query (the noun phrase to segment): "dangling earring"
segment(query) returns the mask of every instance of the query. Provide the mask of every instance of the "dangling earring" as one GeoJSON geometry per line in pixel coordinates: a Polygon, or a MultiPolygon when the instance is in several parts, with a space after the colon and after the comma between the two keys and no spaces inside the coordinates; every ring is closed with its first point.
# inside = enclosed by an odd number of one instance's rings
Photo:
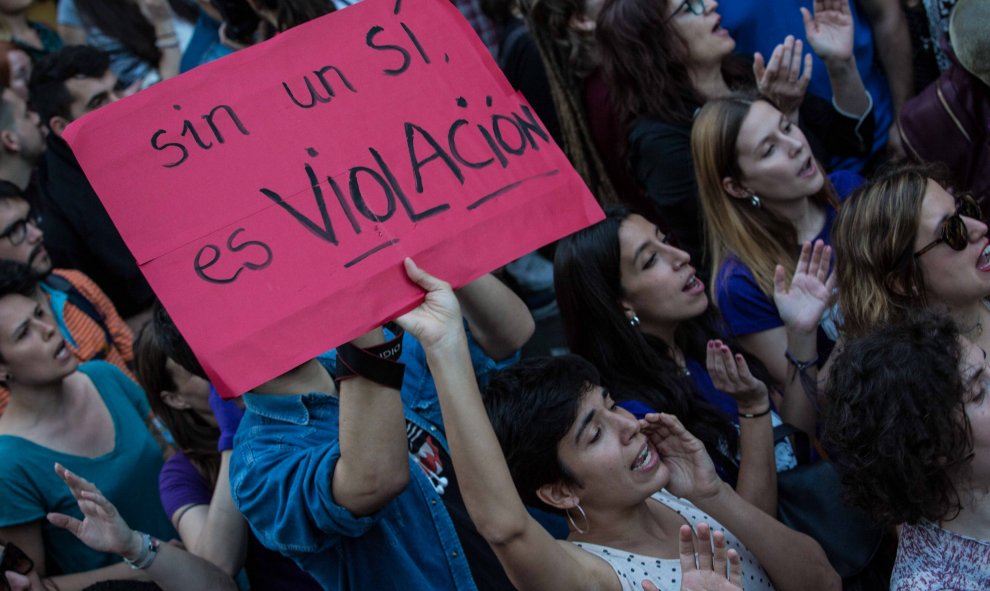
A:
{"type": "Polygon", "coordinates": [[[755,194],[754,194],[750,196],[750,201],[751,205],[755,208],[760,208],[761,206],[761,201],[759,197],[755,194]]]}
{"type": "Polygon", "coordinates": [[[640,320],[637,315],[634,314],[628,321],[630,326],[634,328],[637,328],[640,324],[640,320]]]}
{"type": "Polygon", "coordinates": [[[569,509],[565,509],[565,512],[570,523],[573,528],[580,534],[586,534],[590,529],[590,524],[586,515],[586,514],[578,503],[575,508],[580,512],[585,524],[585,528],[578,527],[575,521],[570,514],[569,509]]]}

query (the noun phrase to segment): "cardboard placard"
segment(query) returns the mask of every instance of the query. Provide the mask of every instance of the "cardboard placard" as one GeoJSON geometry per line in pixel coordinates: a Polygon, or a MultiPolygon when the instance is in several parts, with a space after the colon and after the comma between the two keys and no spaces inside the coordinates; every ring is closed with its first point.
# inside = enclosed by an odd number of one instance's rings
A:
{"type": "Polygon", "coordinates": [[[522,97],[513,91],[468,23],[446,0],[365,0],[92,112],[69,126],[63,134],[148,280],[223,396],[239,395],[419,304],[423,293],[405,277],[401,262],[405,256],[458,287],[520,256],[602,218],[600,207],[522,97]]]}

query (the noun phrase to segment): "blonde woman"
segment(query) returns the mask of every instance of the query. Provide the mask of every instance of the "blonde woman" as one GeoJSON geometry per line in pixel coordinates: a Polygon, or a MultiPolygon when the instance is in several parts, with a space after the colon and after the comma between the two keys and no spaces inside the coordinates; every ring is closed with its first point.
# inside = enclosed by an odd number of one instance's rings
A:
{"type": "MultiPolygon", "coordinates": [[[[692,129],[692,152],[704,216],[713,283],[711,291],[729,330],[743,347],[761,360],[778,382],[786,385],[797,379],[812,385],[819,361],[825,360],[832,344],[821,330],[797,330],[786,328],[773,300],[774,279],[794,272],[803,243],[830,242],[830,230],[840,202],[836,190],[812,154],[804,134],[789,118],[766,99],[731,98],[709,101],[701,111],[692,129]]],[[[797,397],[785,401],[781,408],[784,419],[809,433],[814,433],[815,409],[810,397],[797,397]]],[[[855,175],[837,173],[843,192],[859,180],[855,175]]]]}

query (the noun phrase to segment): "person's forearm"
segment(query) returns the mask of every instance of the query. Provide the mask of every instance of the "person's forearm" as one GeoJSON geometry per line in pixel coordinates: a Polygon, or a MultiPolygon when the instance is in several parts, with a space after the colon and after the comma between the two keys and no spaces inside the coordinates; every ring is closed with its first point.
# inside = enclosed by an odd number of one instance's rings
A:
{"type": "MultiPolygon", "coordinates": [[[[403,491],[409,480],[408,451],[402,402],[399,390],[386,387],[361,377],[344,380],[340,386],[339,442],[341,455],[333,474],[332,491],[335,501],[356,515],[367,515],[375,512],[403,491]]],[[[372,333],[352,342],[356,346],[364,348],[385,342],[382,330],[378,329],[372,333]]]]}
{"type": "Polygon", "coordinates": [[[867,113],[871,103],[854,59],[825,63],[831,85],[834,103],[844,114],[861,117],[867,113]]]}
{"type": "MultiPolygon", "coordinates": [[[[771,516],[776,516],[777,508],[777,485],[772,423],[770,413],[759,417],[747,418],[740,416],[739,420],[740,430],[739,442],[741,459],[736,487],[736,491],[741,497],[771,516]]],[[[758,414],[769,409],[769,399],[756,405],[750,406],[739,405],[739,414],[758,414]]]]}
{"type": "Polygon", "coordinates": [[[247,523],[234,504],[230,489],[229,466],[232,450],[226,450],[221,453],[221,461],[218,477],[205,522],[198,537],[188,545],[189,552],[205,559],[217,566],[230,576],[236,575],[243,565],[246,554],[248,532],[247,523]]]}
{"type": "Polygon", "coordinates": [[[530,518],[514,487],[508,467],[482,402],[470,361],[466,339],[462,334],[461,338],[441,349],[427,351],[427,360],[436,384],[452,459],[462,497],[469,513],[480,534],[493,545],[500,545],[523,534],[530,518]]]}
{"type": "Polygon", "coordinates": [[[161,49],[161,57],[159,61],[157,70],[161,79],[164,80],[178,75],[180,68],[182,54],[180,46],[176,46],[161,49]]]}
{"type": "Polygon", "coordinates": [[[149,580],[146,571],[132,569],[124,563],[119,563],[113,565],[89,571],[53,577],[49,579],[60,591],[80,591],[97,583],[110,580],[149,580]]]}
{"type": "Polygon", "coordinates": [[[507,358],[524,345],[533,333],[535,325],[532,316],[522,300],[503,283],[490,274],[486,274],[457,291],[457,296],[464,316],[474,337],[485,353],[494,359],[499,360],[507,358]]]}
{"type": "Polygon", "coordinates": [[[898,0],[864,0],[864,5],[867,11],[873,31],[875,46],[886,75],[894,103],[895,113],[899,113],[902,106],[913,94],[913,72],[911,59],[912,53],[906,17],[898,0]]]}
{"type": "Polygon", "coordinates": [[[740,497],[728,484],[723,483],[715,496],[702,499],[689,499],[737,537],[758,560],[771,579],[777,591],[838,591],[841,587],[841,579],[830,564],[823,550],[812,538],[786,527],[776,519],[764,513],[740,497]]]}
{"type": "Polygon", "coordinates": [[[235,591],[237,588],[230,576],[215,565],[204,559],[193,555],[167,543],[160,543],[158,555],[152,563],[144,572],[164,591],[187,591],[199,589],[204,589],[226,591],[235,591]]]}
{"type": "MultiPolygon", "coordinates": [[[[813,438],[816,434],[817,414],[816,404],[817,398],[817,389],[810,392],[806,390],[806,384],[815,385],[817,378],[817,364],[813,363],[801,373],[793,362],[786,361],[787,376],[783,384],[784,390],[784,403],[781,409],[781,416],[784,421],[793,425],[813,438]]],[[[800,362],[817,361],[817,331],[803,332],[787,328],[787,351],[792,358],[800,362]]]]}

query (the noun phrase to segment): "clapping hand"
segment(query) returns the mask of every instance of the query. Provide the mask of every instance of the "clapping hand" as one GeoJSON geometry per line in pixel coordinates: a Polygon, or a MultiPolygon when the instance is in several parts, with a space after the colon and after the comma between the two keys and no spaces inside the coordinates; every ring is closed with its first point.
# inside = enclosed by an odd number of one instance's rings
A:
{"type": "Polygon", "coordinates": [[[851,60],[853,56],[853,21],[848,0],[814,0],[813,7],[814,13],[809,12],[807,8],[801,8],[807,40],[817,55],[825,62],[851,60]]]}
{"type": "Polygon", "coordinates": [[[774,278],[774,300],[781,318],[787,327],[806,333],[814,331],[820,322],[822,315],[830,300],[836,277],[829,274],[832,248],[819,239],[813,246],[808,241],[804,244],[793,276],[788,286],[786,279],[786,271],[780,264],[776,268],[774,278]]]}
{"type": "Polygon", "coordinates": [[[731,396],[737,401],[741,412],[748,412],[752,410],[762,411],[769,404],[768,399],[769,392],[766,384],[752,375],[744,358],[740,353],[733,354],[729,347],[719,340],[712,340],[708,342],[706,364],[710,376],[715,387],[731,396]]]}
{"type": "Polygon", "coordinates": [[[703,444],[686,429],[674,415],[660,413],[652,413],[639,420],[640,428],[660,454],[661,461],[670,472],[670,480],[665,487],[670,493],[682,498],[695,499],[703,499],[713,496],[719,492],[722,482],[717,475],[714,465],[703,444]]]}
{"type": "Polygon", "coordinates": [[[774,102],[779,109],[793,121],[796,120],[797,113],[803,101],[812,73],[812,58],[810,53],[804,55],[802,72],[802,61],[803,43],[789,34],[782,44],[777,45],[770,57],[770,62],[765,64],[762,53],[755,53],[753,68],[759,92],[774,102]]]}

